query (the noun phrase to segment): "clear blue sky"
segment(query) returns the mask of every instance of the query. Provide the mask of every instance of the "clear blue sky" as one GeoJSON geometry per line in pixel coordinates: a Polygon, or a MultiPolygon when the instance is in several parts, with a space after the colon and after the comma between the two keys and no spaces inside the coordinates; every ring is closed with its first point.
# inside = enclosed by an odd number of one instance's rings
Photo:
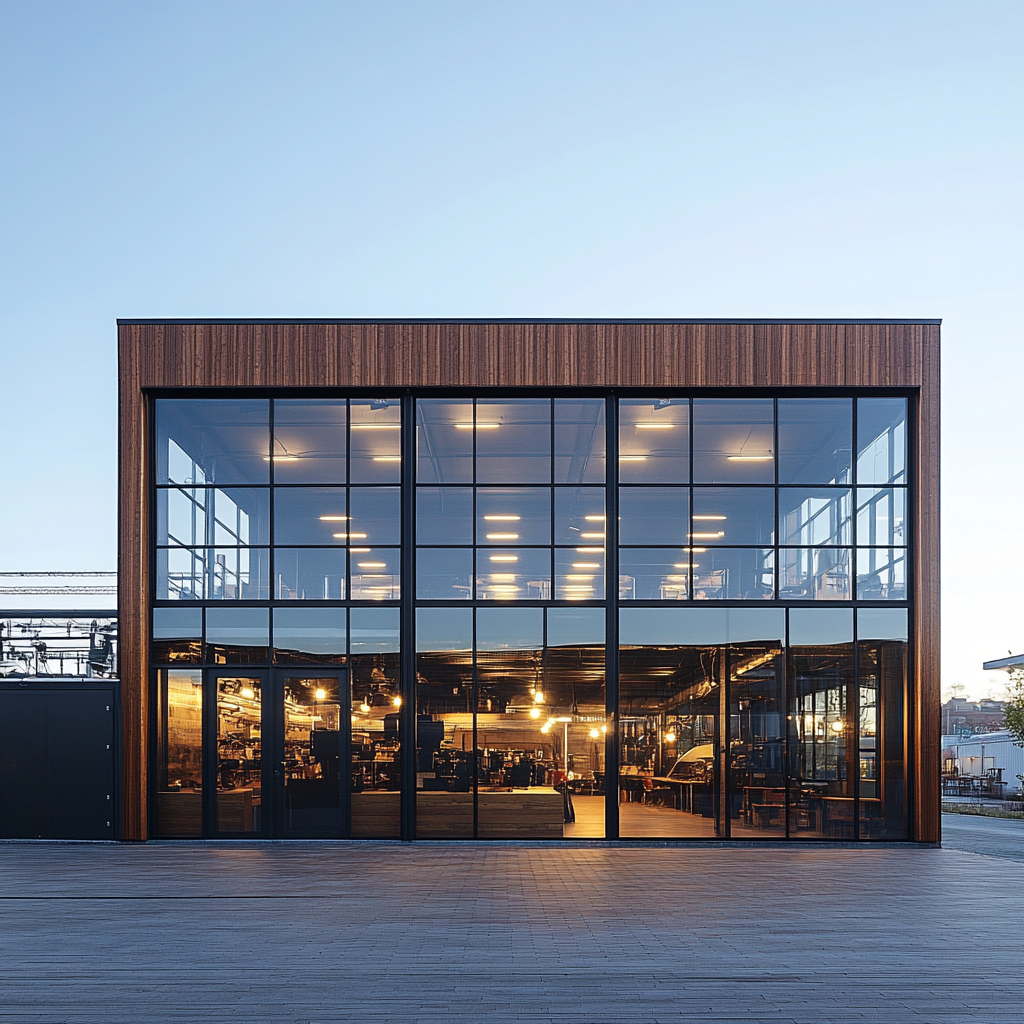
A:
{"type": "Polygon", "coordinates": [[[944,321],[944,685],[961,680],[976,695],[1002,686],[1002,676],[981,673],[980,661],[1024,649],[1024,506],[1021,203],[1024,2],[677,2],[121,3],[0,2],[0,345],[2,457],[0,569],[106,569],[115,568],[116,404],[115,317],[306,316],[942,317],[944,321]]]}

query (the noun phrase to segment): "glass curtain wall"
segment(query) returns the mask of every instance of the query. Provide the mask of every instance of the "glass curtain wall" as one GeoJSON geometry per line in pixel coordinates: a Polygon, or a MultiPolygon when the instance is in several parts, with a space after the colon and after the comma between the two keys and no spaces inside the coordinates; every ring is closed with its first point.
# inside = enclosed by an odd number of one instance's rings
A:
{"type": "Polygon", "coordinates": [[[629,396],[616,399],[617,429],[608,452],[607,397],[416,397],[405,425],[399,398],[271,399],[157,399],[155,406],[152,656],[156,707],[154,833],[164,835],[309,833],[374,838],[401,836],[403,779],[415,780],[416,835],[432,838],[599,837],[616,817],[621,837],[905,838],[908,593],[907,399],[888,397],[783,397],[629,396]],[[415,699],[415,750],[402,751],[402,701],[415,699]],[[620,635],[614,658],[605,651],[606,622],[616,609],[620,635]],[[616,484],[617,522],[607,522],[609,478],[616,484]],[[262,792],[277,767],[287,791],[262,792]],[[415,626],[402,626],[402,602],[412,603],[415,626]],[[614,541],[617,569],[609,582],[607,546],[614,541]],[[402,628],[415,655],[403,663],[402,628]],[[619,667],[613,687],[606,686],[607,665],[619,667]],[[403,524],[414,545],[402,553],[403,524]]]}

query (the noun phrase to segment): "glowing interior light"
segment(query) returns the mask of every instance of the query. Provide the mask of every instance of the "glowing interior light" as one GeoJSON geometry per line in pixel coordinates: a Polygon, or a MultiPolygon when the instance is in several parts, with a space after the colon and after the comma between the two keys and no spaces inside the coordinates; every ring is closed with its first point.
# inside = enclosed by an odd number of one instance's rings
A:
{"type": "MultiPolygon", "coordinates": [[[[496,429],[499,427],[499,423],[490,422],[478,422],[475,426],[475,428],[479,430],[490,429],[496,429]]],[[[471,423],[457,423],[455,425],[456,429],[469,430],[473,430],[475,425],[471,423]]]]}
{"type": "Polygon", "coordinates": [[[397,462],[401,462],[401,456],[375,456],[372,461],[379,462],[386,462],[390,463],[397,462]]]}
{"type": "Polygon", "coordinates": [[[534,719],[538,719],[541,714],[541,710],[536,707],[532,707],[529,712],[530,717],[534,719]]]}
{"type": "Polygon", "coordinates": [[[600,563],[594,562],[572,562],[572,568],[581,569],[600,569],[601,567],[600,563]]]}
{"type": "Polygon", "coordinates": [[[489,561],[497,563],[509,563],[518,561],[518,556],[512,555],[493,555],[489,557],[489,561]]]}
{"type": "Polygon", "coordinates": [[[349,521],[350,517],[342,515],[321,515],[318,520],[325,522],[338,522],[349,521]]]}
{"type": "Polygon", "coordinates": [[[566,574],[565,579],[570,580],[592,580],[595,578],[594,574],[566,574]]]}
{"type": "Polygon", "coordinates": [[[834,732],[838,733],[843,731],[844,727],[842,720],[836,720],[831,723],[831,728],[834,732]]]}
{"type": "Polygon", "coordinates": [[[602,532],[581,532],[581,539],[604,539],[606,535],[602,532]]]}
{"type": "Polygon", "coordinates": [[[392,698],[392,705],[397,708],[401,707],[402,703],[402,699],[399,695],[392,698]]]}
{"type": "Polygon", "coordinates": [[[370,709],[371,711],[370,705],[365,702],[360,704],[360,711],[364,713],[369,713],[370,709]]]}
{"type": "Polygon", "coordinates": [[[581,585],[575,584],[573,585],[566,585],[563,589],[567,592],[586,592],[593,591],[594,587],[590,585],[581,585]]]}
{"type": "Polygon", "coordinates": [[[262,460],[268,462],[272,461],[277,462],[300,461],[300,457],[292,455],[274,455],[273,457],[269,456],[264,456],[262,460]]]}
{"type": "Polygon", "coordinates": [[[546,724],[542,726],[540,731],[545,734],[549,732],[551,727],[550,723],[546,723],[546,724]]]}
{"type": "Polygon", "coordinates": [[[576,547],[575,551],[580,554],[603,553],[604,549],[603,547],[597,547],[592,546],[588,547],[576,547]]]}
{"type": "Polygon", "coordinates": [[[756,456],[752,455],[731,455],[726,457],[728,461],[747,462],[760,462],[771,461],[774,457],[771,455],[760,455],[756,456]]]}
{"type": "Polygon", "coordinates": [[[519,540],[519,534],[515,533],[489,533],[485,535],[487,540],[519,540]]]}
{"type": "Polygon", "coordinates": [[[584,517],[585,521],[592,522],[604,522],[606,518],[604,515],[588,515],[584,517]]]}
{"type": "Polygon", "coordinates": [[[352,532],[350,533],[334,533],[332,536],[336,539],[344,540],[349,539],[366,539],[368,535],[366,533],[352,532]]]}
{"type": "Polygon", "coordinates": [[[681,582],[679,581],[685,582],[687,578],[685,575],[669,575],[664,578],[670,581],[681,582]]]}
{"type": "Polygon", "coordinates": [[[352,547],[349,549],[351,553],[368,553],[372,550],[368,547],[352,547]]]}
{"type": "Polygon", "coordinates": [[[644,429],[657,430],[668,430],[673,429],[677,424],[669,423],[644,422],[635,424],[636,429],[640,430],[644,429]]]}
{"type": "Polygon", "coordinates": [[[243,686],[240,692],[242,697],[249,699],[253,699],[255,695],[254,691],[251,687],[247,686],[243,686]]]}
{"type": "Polygon", "coordinates": [[[397,423],[354,423],[350,425],[352,430],[401,430],[401,424],[397,423]]]}
{"type": "Polygon", "coordinates": [[[516,575],[515,573],[490,573],[489,575],[491,579],[497,582],[514,582],[516,575]]]}
{"type": "Polygon", "coordinates": [[[683,550],[694,553],[704,553],[708,550],[703,547],[684,547],[683,550]]]}
{"type": "Polygon", "coordinates": [[[670,731],[665,734],[664,738],[667,743],[675,743],[677,738],[674,732],[670,731]]]}
{"type": "Polygon", "coordinates": [[[486,515],[483,517],[485,521],[505,521],[509,522],[518,521],[522,518],[518,515],[510,514],[507,515],[503,514],[496,514],[492,515],[486,515]]]}
{"type": "Polygon", "coordinates": [[[646,455],[619,455],[619,462],[633,462],[646,461],[649,457],[646,455]]]}
{"type": "Polygon", "coordinates": [[[533,696],[534,701],[539,704],[544,702],[545,699],[542,691],[536,690],[538,691],[534,691],[533,696]]]}
{"type": "Polygon", "coordinates": [[[521,588],[514,585],[500,584],[490,585],[489,589],[493,592],[498,593],[511,593],[518,592],[521,588]]]}
{"type": "Polygon", "coordinates": [[[315,698],[317,701],[321,701],[325,700],[327,695],[325,689],[321,688],[317,688],[315,692],[315,698]]]}
{"type": "Polygon", "coordinates": [[[707,515],[693,515],[693,521],[724,521],[728,518],[726,515],[709,514],[707,515]]]}
{"type": "Polygon", "coordinates": [[[597,739],[600,734],[597,728],[591,728],[589,731],[589,736],[593,739],[597,739]]]}
{"type": "Polygon", "coordinates": [[[386,568],[387,563],[374,561],[375,562],[361,562],[357,563],[360,568],[386,568]]]}
{"type": "Polygon", "coordinates": [[[689,537],[695,539],[718,539],[724,537],[725,535],[724,531],[718,531],[716,532],[696,532],[688,534],[689,537]]]}

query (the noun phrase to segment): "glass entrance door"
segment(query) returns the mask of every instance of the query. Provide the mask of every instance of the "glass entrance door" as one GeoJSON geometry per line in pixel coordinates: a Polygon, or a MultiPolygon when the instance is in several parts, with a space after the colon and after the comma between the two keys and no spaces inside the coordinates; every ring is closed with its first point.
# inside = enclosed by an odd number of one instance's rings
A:
{"type": "Polygon", "coordinates": [[[208,833],[224,837],[344,838],[349,834],[348,792],[350,788],[348,711],[350,704],[346,670],[298,670],[221,672],[210,673],[207,728],[213,756],[208,759],[208,833]]]}

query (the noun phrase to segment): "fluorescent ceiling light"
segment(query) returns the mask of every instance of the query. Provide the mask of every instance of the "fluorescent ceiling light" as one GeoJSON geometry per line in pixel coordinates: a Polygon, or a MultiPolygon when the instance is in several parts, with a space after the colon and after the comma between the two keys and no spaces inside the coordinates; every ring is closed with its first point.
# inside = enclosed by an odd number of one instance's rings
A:
{"type": "Polygon", "coordinates": [[[606,535],[602,532],[581,532],[581,539],[587,539],[591,540],[604,539],[606,535]]]}
{"type": "Polygon", "coordinates": [[[353,532],[351,533],[333,533],[333,538],[343,540],[350,539],[367,539],[367,533],[361,533],[353,532]]]}
{"type": "Polygon", "coordinates": [[[747,462],[759,462],[772,461],[773,457],[772,455],[761,455],[757,456],[749,455],[731,455],[726,457],[728,461],[747,462]]]}
{"type": "Polygon", "coordinates": [[[401,424],[397,423],[354,423],[350,425],[352,430],[401,430],[401,424]]]}
{"type": "Polygon", "coordinates": [[[336,522],[349,521],[350,517],[342,515],[321,515],[318,520],[325,522],[336,522]]]}
{"type": "Polygon", "coordinates": [[[485,535],[487,540],[515,540],[519,539],[519,533],[489,533],[485,535]]]}
{"type": "Polygon", "coordinates": [[[401,456],[375,456],[372,461],[379,462],[401,462],[401,456]]]}
{"type": "Polygon", "coordinates": [[[619,455],[619,461],[646,461],[648,457],[647,455],[619,455]]]}
{"type": "Polygon", "coordinates": [[[584,517],[585,521],[590,522],[604,522],[606,518],[604,515],[588,515],[584,517]]]}
{"type": "Polygon", "coordinates": [[[490,561],[499,563],[518,562],[518,556],[512,555],[490,555],[490,561]]]}
{"type": "Polygon", "coordinates": [[[700,539],[719,539],[725,536],[724,531],[719,531],[715,532],[696,532],[688,534],[689,538],[700,539]]]}
{"type": "Polygon", "coordinates": [[[674,429],[677,424],[668,423],[644,422],[635,424],[636,429],[643,429],[666,430],[674,429]]]}
{"type": "Polygon", "coordinates": [[[603,553],[604,549],[603,547],[578,547],[574,549],[578,554],[598,553],[603,553]]]}
{"type": "Polygon", "coordinates": [[[483,517],[485,521],[518,521],[522,518],[518,515],[510,514],[506,515],[502,514],[496,514],[492,515],[486,515],[483,517]]]}
{"type": "Polygon", "coordinates": [[[601,567],[600,563],[594,562],[576,562],[572,564],[572,568],[576,568],[580,569],[585,568],[591,568],[600,569],[601,567]]]}
{"type": "Polygon", "coordinates": [[[269,462],[273,460],[275,462],[300,461],[300,457],[292,455],[274,455],[273,457],[264,455],[263,460],[269,462]]]}
{"type": "Polygon", "coordinates": [[[707,515],[693,515],[693,521],[725,521],[728,517],[724,515],[709,514],[707,515]]]}
{"type": "Polygon", "coordinates": [[[387,563],[383,562],[360,562],[356,564],[361,568],[385,568],[387,563]]]}

